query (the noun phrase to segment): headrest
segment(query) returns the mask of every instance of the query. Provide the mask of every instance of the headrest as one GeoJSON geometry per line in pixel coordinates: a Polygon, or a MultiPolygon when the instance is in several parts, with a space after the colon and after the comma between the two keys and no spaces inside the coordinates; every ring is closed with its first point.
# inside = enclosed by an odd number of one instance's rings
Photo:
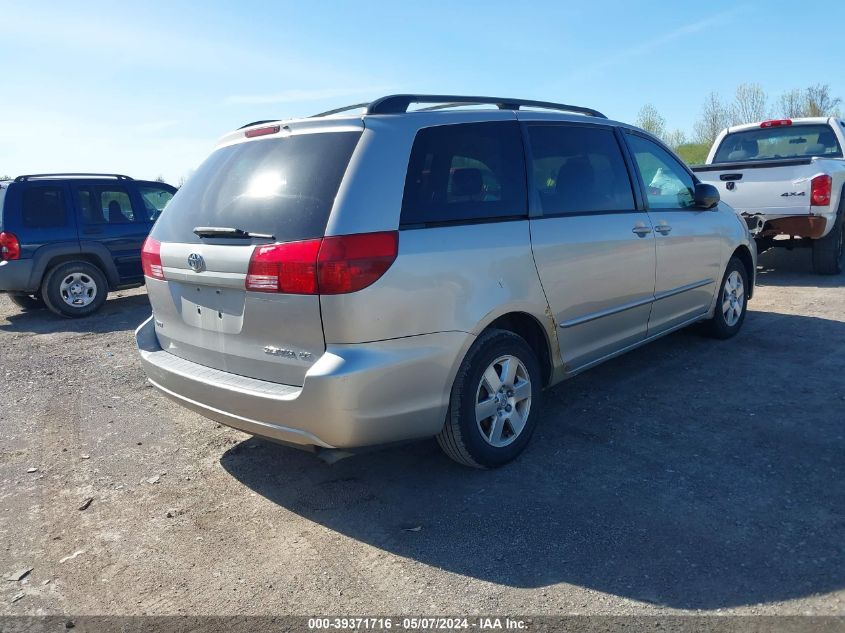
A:
{"type": "Polygon", "coordinates": [[[452,174],[452,179],[451,194],[458,197],[477,196],[481,194],[483,189],[483,181],[481,171],[476,168],[462,168],[454,170],[452,174]]]}
{"type": "Polygon", "coordinates": [[[585,157],[574,157],[566,161],[560,168],[557,175],[556,188],[556,192],[562,192],[576,188],[584,189],[587,188],[593,188],[595,184],[595,179],[594,170],[589,160],[585,157]]]}

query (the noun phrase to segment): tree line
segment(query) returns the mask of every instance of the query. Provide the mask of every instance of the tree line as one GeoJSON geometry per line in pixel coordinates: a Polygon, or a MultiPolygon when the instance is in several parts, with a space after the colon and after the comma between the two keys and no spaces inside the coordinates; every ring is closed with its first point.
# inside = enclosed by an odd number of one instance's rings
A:
{"type": "Polygon", "coordinates": [[[688,138],[684,131],[679,129],[668,130],[665,119],[653,104],[647,103],[640,110],[635,124],[659,137],[689,163],[703,163],[712,144],[722,129],[735,125],[777,118],[789,118],[839,116],[842,99],[831,94],[829,84],[820,84],[801,89],[788,90],[773,101],[758,83],[743,83],[737,87],[732,99],[724,100],[716,91],[707,95],[698,118],[694,125],[692,137],[688,138]]]}

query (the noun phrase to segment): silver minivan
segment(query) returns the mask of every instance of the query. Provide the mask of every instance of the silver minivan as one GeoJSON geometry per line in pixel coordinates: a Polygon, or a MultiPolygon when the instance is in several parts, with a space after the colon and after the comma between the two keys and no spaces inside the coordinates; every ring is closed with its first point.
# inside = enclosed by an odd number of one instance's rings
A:
{"type": "Polygon", "coordinates": [[[143,248],[142,259],[153,314],[135,333],[149,382],[185,407],[242,431],[300,447],[344,451],[435,435],[447,455],[468,466],[495,467],[512,460],[525,448],[538,421],[542,389],[674,330],[702,321],[715,337],[728,339],[741,328],[755,281],[756,251],[743,220],[656,138],[635,127],[611,121],[592,109],[554,103],[482,97],[397,95],[300,120],[262,121],[229,133],[166,207],[143,248]]]}

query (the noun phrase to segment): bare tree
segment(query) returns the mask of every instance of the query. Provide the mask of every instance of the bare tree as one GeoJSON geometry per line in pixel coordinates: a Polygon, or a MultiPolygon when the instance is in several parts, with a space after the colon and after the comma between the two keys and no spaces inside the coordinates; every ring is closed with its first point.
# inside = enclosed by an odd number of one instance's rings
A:
{"type": "Polygon", "coordinates": [[[751,83],[743,83],[737,87],[732,112],[732,124],[740,124],[754,122],[763,120],[767,118],[767,106],[768,98],[765,92],[759,84],[751,83]]]}
{"type": "Polygon", "coordinates": [[[159,174],[155,179],[156,182],[165,183],[167,182],[162,174],[159,174]]]}
{"type": "Polygon", "coordinates": [[[783,94],[780,98],[778,111],[779,115],[788,118],[798,118],[805,115],[805,100],[799,89],[793,89],[783,94]]]}
{"type": "Polygon", "coordinates": [[[666,120],[657,110],[651,103],[645,105],[639,110],[636,121],[636,125],[660,138],[664,137],[666,133],[666,120]]]}
{"type": "Polygon", "coordinates": [[[804,112],[805,116],[815,117],[839,116],[838,109],[842,102],[841,98],[835,98],[831,96],[829,85],[825,84],[818,84],[818,85],[810,87],[805,90],[805,108],[804,112]]]}
{"type": "Polygon", "coordinates": [[[676,129],[671,132],[667,133],[664,138],[664,142],[671,148],[676,151],[678,147],[687,143],[687,139],[685,134],[681,129],[676,129]]]}
{"type": "Polygon", "coordinates": [[[712,144],[715,139],[721,130],[729,126],[731,115],[729,108],[724,105],[717,93],[711,92],[706,99],[703,107],[701,116],[695,125],[695,135],[698,142],[704,144],[712,144]]]}

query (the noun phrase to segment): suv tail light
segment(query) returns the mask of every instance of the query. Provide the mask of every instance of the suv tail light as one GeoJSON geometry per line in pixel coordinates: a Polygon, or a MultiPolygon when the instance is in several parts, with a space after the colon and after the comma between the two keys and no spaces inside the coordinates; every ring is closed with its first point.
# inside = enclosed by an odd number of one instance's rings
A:
{"type": "Polygon", "coordinates": [[[160,253],[161,244],[156,240],[148,236],[142,246],[141,255],[142,268],[145,276],[156,279],[164,279],[163,270],[160,253]]]}
{"type": "Polygon", "coordinates": [[[7,232],[0,232],[0,260],[8,261],[9,260],[17,260],[20,256],[20,245],[18,239],[14,234],[7,232]]]}
{"type": "Polygon", "coordinates": [[[831,203],[832,187],[832,176],[825,174],[814,177],[811,181],[811,206],[827,206],[831,203]]]}
{"type": "Polygon", "coordinates": [[[358,291],[374,283],[390,268],[398,253],[398,233],[394,231],[327,237],[318,239],[256,247],[252,254],[246,279],[246,290],[298,294],[342,294],[358,291]]]}

